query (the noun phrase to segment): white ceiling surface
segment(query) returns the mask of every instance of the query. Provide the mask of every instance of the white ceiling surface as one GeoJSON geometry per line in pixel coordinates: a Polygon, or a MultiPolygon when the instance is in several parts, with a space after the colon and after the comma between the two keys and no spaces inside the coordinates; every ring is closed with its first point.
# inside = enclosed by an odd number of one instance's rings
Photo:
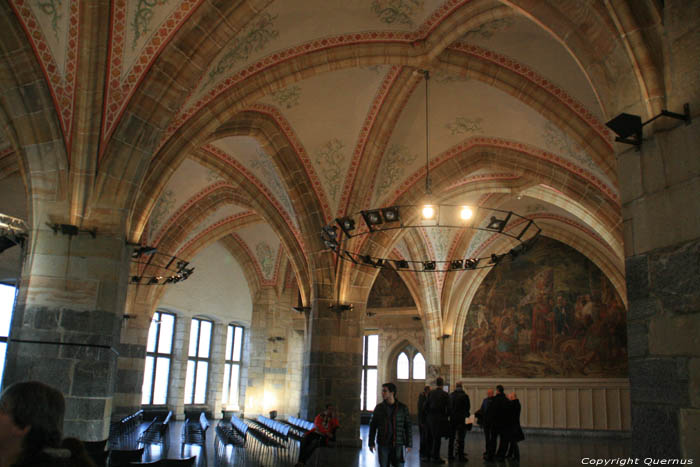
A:
{"type": "MultiPolygon", "coordinates": [[[[464,141],[474,137],[491,137],[523,143],[555,154],[593,173],[610,186],[609,180],[586,153],[562,131],[526,104],[502,91],[479,81],[431,81],[429,85],[429,111],[430,159],[435,157],[464,141]]],[[[421,83],[408,101],[389,143],[375,183],[375,199],[386,201],[393,198],[396,189],[404,179],[425,166],[425,99],[424,84],[421,83]],[[398,158],[402,163],[399,170],[393,170],[388,166],[393,157],[387,157],[396,147],[403,155],[398,158]],[[393,173],[394,177],[388,185],[385,181],[393,173]]]]}
{"type": "Polygon", "coordinates": [[[298,221],[279,172],[276,165],[260,144],[255,138],[247,136],[236,136],[234,137],[227,137],[216,141],[211,144],[224,152],[233,159],[235,159],[249,170],[261,184],[265,186],[289,216],[298,230],[298,221]]]}
{"type": "Polygon", "coordinates": [[[279,238],[268,224],[256,224],[258,225],[246,226],[236,231],[236,235],[244,241],[257,261],[264,279],[269,280],[273,279],[277,262],[278,253],[280,249],[280,242],[279,238]]]}
{"type": "Polygon", "coordinates": [[[218,242],[208,247],[192,258],[190,265],[195,267],[195,272],[185,281],[174,284],[165,285],[167,290],[158,306],[192,315],[203,315],[217,318],[225,324],[234,321],[249,324],[251,320],[252,310],[252,303],[250,291],[241,267],[222,244],[218,242]]]}
{"type": "Polygon", "coordinates": [[[518,15],[494,20],[468,32],[459,39],[460,42],[476,45],[514,59],[518,62],[527,66],[568,93],[582,104],[598,118],[603,119],[603,112],[589,82],[580,66],[562,44],[526,17],[518,15]]]}

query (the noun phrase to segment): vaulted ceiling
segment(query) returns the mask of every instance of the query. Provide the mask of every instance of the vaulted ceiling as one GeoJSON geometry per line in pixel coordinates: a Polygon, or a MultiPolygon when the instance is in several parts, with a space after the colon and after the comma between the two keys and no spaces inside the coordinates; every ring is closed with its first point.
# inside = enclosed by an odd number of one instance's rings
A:
{"type": "MultiPolygon", "coordinates": [[[[308,0],[300,1],[114,0],[94,14],[84,2],[35,2],[11,0],[11,19],[3,40],[29,43],[48,88],[65,151],[66,172],[83,168],[93,175],[79,183],[90,185],[87,206],[108,204],[128,211],[127,230],[132,241],[167,246],[174,252],[191,252],[221,238],[252,266],[258,285],[278,284],[294,272],[301,284],[309,283],[320,225],[346,213],[414,198],[425,178],[425,88],[420,68],[431,71],[428,101],[431,170],[435,173],[433,191],[442,202],[484,205],[512,210],[536,219],[547,235],[573,246],[594,261],[624,295],[622,234],[619,192],[611,137],[603,125],[611,112],[639,99],[638,83],[604,2],[550,2],[475,0],[308,0]],[[90,79],[101,80],[91,101],[81,90],[90,79]],[[86,62],[100,71],[84,70],[86,62]]],[[[418,243],[438,259],[481,252],[492,240],[488,234],[424,232],[416,237],[403,236],[389,249],[410,260],[418,243]]],[[[0,138],[0,176],[32,170],[27,138],[6,119],[0,138]]],[[[441,296],[465,283],[440,277],[441,296]]]]}

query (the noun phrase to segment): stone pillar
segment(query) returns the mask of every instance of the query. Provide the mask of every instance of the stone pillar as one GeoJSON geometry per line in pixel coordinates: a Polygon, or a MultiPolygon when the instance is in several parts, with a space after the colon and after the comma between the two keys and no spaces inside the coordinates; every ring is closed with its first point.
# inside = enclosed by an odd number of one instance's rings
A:
{"type": "Polygon", "coordinates": [[[301,417],[311,419],[325,408],[325,403],[333,403],[337,409],[341,426],[337,436],[342,445],[359,447],[361,442],[359,438],[362,354],[363,321],[366,305],[360,302],[352,303],[353,310],[338,311],[330,308],[336,301],[326,298],[318,298],[313,301],[308,321],[302,388],[301,417]]]}
{"type": "Polygon", "coordinates": [[[271,410],[277,410],[279,415],[297,415],[289,413],[287,409],[288,405],[285,390],[287,386],[289,347],[293,332],[291,325],[291,310],[278,307],[278,298],[274,287],[263,287],[257,294],[253,305],[253,309],[250,332],[250,347],[247,386],[245,400],[245,410],[246,416],[252,416],[260,414],[267,416],[271,410]]]}
{"type": "Polygon", "coordinates": [[[130,259],[124,237],[98,232],[96,239],[85,233],[71,236],[40,229],[32,232],[32,239],[19,288],[18,301],[14,312],[8,348],[4,381],[5,386],[19,381],[38,380],[54,386],[66,396],[65,435],[78,437],[85,440],[96,440],[107,438],[114,393],[119,340],[130,259]]]}
{"type": "Polygon", "coordinates": [[[628,323],[628,341],[634,453],[637,457],[674,458],[683,457],[700,458],[700,445],[696,442],[700,436],[700,346],[697,339],[700,334],[700,160],[700,123],[696,119],[691,126],[682,125],[666,132],[659,132],[645,140],[640,152],[630,149],[618,156],[624,225],[627,291],[629,300],[628,323]]]}

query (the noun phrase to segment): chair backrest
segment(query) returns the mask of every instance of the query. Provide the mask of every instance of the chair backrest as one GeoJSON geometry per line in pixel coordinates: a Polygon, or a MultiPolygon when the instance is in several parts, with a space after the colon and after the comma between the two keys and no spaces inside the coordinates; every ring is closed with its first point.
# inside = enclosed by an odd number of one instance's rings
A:
{"type": "Polygon", "coordinates": [[[202,432],[206,432],[209,426],[209,423],[204,412],[203,411],[200,415],[199,420],[201,426],[202,432]]]}
{"type": "Polygon", "coordinates": [[[115,467],[128,466],[132,462],[140,462],[143,456],[144,448],[133,450],[112,450],[110,454],[110,461],[109,463],[110,467],[115,467]]]}
{"type": "Polygon", "coordinates": [[[167,425],[171,419],[172,418],[173,412],[171,411],[169,411],[163,423],[167,425]]]}

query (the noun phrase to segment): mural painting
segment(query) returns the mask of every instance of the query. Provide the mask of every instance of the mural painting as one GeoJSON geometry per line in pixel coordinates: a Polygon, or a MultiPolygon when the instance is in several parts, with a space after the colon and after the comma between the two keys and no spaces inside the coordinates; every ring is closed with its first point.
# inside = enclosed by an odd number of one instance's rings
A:
{"type": "Polygon", "coordinates": [[[382,269],[378,275],[370,292],[367,307],[372,308],[409,307],[415,307],[415,303],[407,287],[399,275],[395,271],[387,269],[382,269]]]}
{"type": "Polygon", "coordinates": [[[475,377],[627,377],[627,344],[625,310],[622,300],[606,276],[587,258],[575,250],[557,241],[542,237],[530,252],[515,261],[501,264],[490,272],[477,290],[467,315],[462,343],[463,359],[462,376],[475,377]]]}

